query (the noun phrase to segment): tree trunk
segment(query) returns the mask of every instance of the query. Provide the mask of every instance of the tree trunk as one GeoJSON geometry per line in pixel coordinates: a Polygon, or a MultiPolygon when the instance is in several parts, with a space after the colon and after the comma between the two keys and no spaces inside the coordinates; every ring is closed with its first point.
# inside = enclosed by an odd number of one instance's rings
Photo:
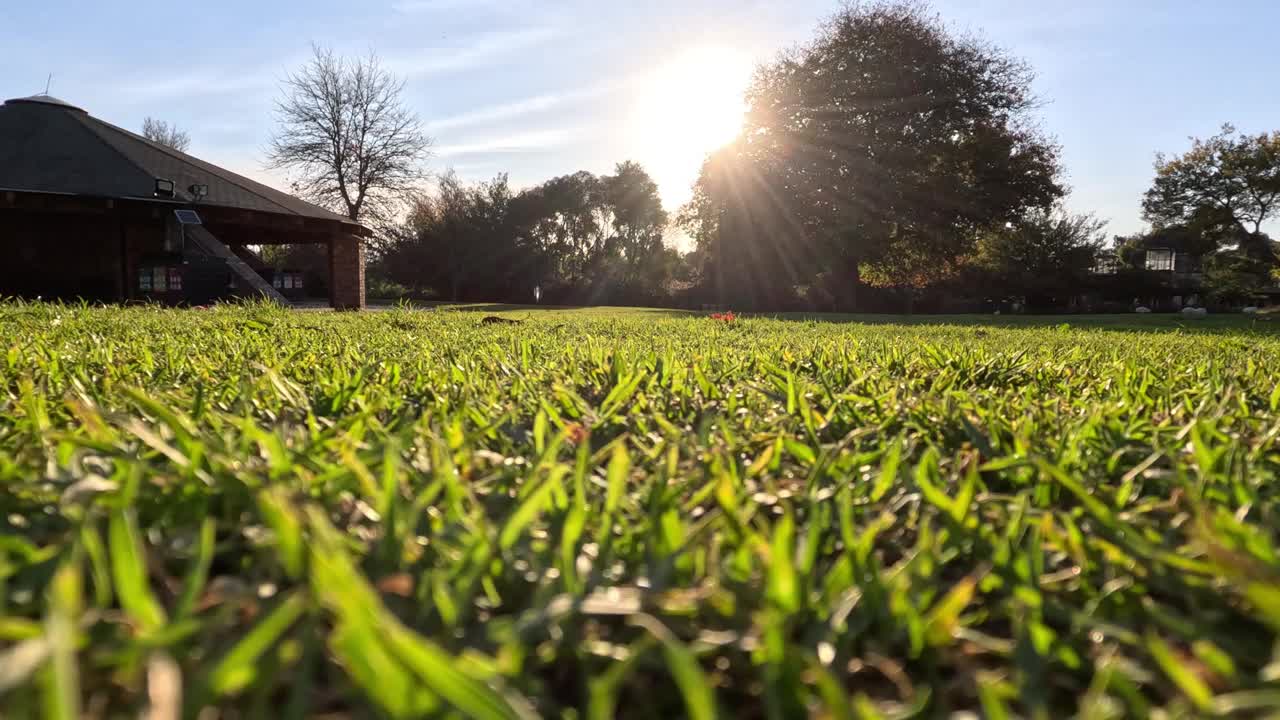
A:
{"type": "Polygon", "coordinates": [[[854,313],[858,312],[858,298],[860,282],[860,271],[859,264],[855,261],[850,264],[849,271],[850,284],[848,292],[848,305],[847,312],[854,313]]]}

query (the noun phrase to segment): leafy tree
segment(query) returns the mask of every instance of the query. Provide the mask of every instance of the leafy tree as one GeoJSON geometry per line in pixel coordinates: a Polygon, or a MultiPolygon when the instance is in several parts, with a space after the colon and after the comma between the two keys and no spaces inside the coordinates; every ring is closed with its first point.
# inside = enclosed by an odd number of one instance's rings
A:
{"type": "Polygon", "coordinates": [[[1225,241],[1239,241],[1239,234],[1228,233],[1226,228],[1198,223],[1194,225],[1173,225],[1154,228],[1144,233],[1115,238],[1117,256],[1124,267],[1136,270],[1146,270],[1147,251],[1154,249],[1170,250],[1176,253],[1184,253],[1194,258],[1204,258],[1219,249],[1225,241]]]}
{"type": "Polygon", "coordinates": [[[1145,269],[1146,261],[1146,248],[1144,244],[1144,235],[1138,234],[1130,236],[1122,236],[1118,235],[1113,238],[1111,251],[1114,255],[1118,270],[1136,271],[1145,269]]]}
{"type": "Polygon", "coordinates": [[[1025,296],[1030,307],[1041,308],[1052,305],[1054,300],[1076,292],[1088,278],[1105,239],[1104,230],[1106,223],[1089,214],[1070,214],[1061,210],[1051,211],[1036,209],[1018,222],[985,233],[979,240],[974,264],[981,269],[990,285],[1001,288],[1005,294],[1025,296]]]}
{"type": "Polygon", "coordinates": [[[1264,300],[1264,291],[1275,286],[1277,282],[1275,258],[1263,259],[1238,250],[1229,250],[1215,254],[1206,261],[1204,269],[1204,285],[1208,295],[1219,302],[1234,304],[1247,304],[1264,300]]]}
{"type": "Polygon", "coordinates": [[[1081,283],[1098,292],[1110,301],[1137,302],[1162,306],[1175,296],[1185,297],[1199,293],[1202,285],[1195,277],[1195,273],[1205,257],[1217,249],[1219,241],[1214,232],[1207,232],[1203,226],[1174,225],[1128,236],[1115,236],[1112,251],[1116,260],[1115,272],[1099,277],[1090,278],[1081,283]],[[1188,273],[1184,275],[1172,274],[1165,270],[1148,270],[1148,251],[1157,249],[1190,256],[1191,265],[1176,260],[1175,265],[1188,273]]]}
{"type": "Polygon", "coordinates": [[[1222,221],[1217,212],[1203,212],[1190,223],[1154,228],[1146,233],[1115,239],[1115,252],[1122,272],[1114,278],[1118,285],[1127,287],[1129,294],[1151,298],[1201,293],[1221,303],[1240,304],[1260,300],[1260,294],[1276,282],[1275,274],[1280,262],[1275,243],[1263,233],[1252,233],[1233,221],[1222,221]],[[1162,249],[1189,255],[1192,262],[1185,266],[1186,275],[1147,270],[1147,253],[1148,249],[1162,249]],[[1209,215],[1218,215],[1219,221],[1205,221],[1209,215]]]}
{"type": "Polygon", "coordinates": [[[605,256],[617,266],[620,285],[641,292],[646,288],[660,291],[668,272],[664,241],[668,219],[656,184],[639,163],[628,161],[617,165],[614,175],[601,178],[601,195],[599,204],[608,219],[609,236],[604,248],[605,256]]]}
{"type": "Polygon", "coordinates": [[[313,298],[327,297],[329,291],[330,273],[328,253],[325,246],[317,244],[286,244],[282,245],[262,245],[258,254],[267,265],[275,268],[301,272],[303,276],[306,295],[313,298]]]}
{"type": "Polygon", "coordinates": [[[1248,304],[1263,299],[1263,292],[1275,286],[1280,279],[1277,270],[1280,265],[1280,247],[1263,234],[1249,234],[1246,241],[1235,247],[1222,250],[1210,256],[1204,263],[1204,286],[1209,296],[1219,302],[1235,304],[1248,304]]]}
{"type": "Polygon", "coordinates": [[[637,301],[662,297],[675,266],[667,252],[664,240],[669,220],[654,181],[638,163],[629,161],[618,164],[613,175],[597,176],[585,171],[557,178],[522,193],[516,202],[517,225],[548,257],[555,270],[548,283],[565,289],[576,302],[637,301]]]}
{"type": "Polygon", "coordinates": [[[550,256],[554,265],[552,280],[571,285],[585,281],[592,257],[601,249],[603,233],[595,205],[600,196],[599,179],[593,174],[583,171],[555,178],[520,194],[515,205],[516,221],[526,235],[550,256]]]}
{"type": "Polygon", "coordinates": [[[142,129],[142,135],[147,139],[173,149],[179,152],[186,152],[190,145],[191,139],[188,133],[180,129],[177,125],[149,117],[144,118],[142,129]]]}
{"type": "Polygon", "coordinates": [[[674,219],[674,225],[684,231],[694,242],[694,255],[704,256],[709,260],[720,234],[719,230],[725,203],[723,195],[726,189],[714,185],[717,179],[716,173],[733,161],[724,155],[730,151],[725,149],[711,154],[706,158],[692,188],[691,199],[680,207],[674,219]]]}
{"type": "Polygon", "coordinates": [[[513,195],[506,175],[500,175],[488,182],[466,185],[451,171],[440,178],[435,193],[416,198],[407,221],[387,250],[384,266],[391,280],[410,287],[429,288],[452,300],[524,300],[531,298],[535,272],[540,261],[536,250],[523,241],[513,223],[513,195]]]}
{"type": "Polygon", "coordinates": [[[1152,188],[1146,193],[1143,205],[1146,218],[1156,226],[1183,225],[1221,229],[1239,225],[1257,235],[1265,222],[1280,212],[1280,131],[1255,135],[1238,134],[1232,125],[1226,124],[1220,133],[1206,140],[1192,139],[1192,149],[1173,158],[1158,154],[1155,167],[1156,175],[1152,188]]]}
{"type": "Polygon", "coordinates": [[[1031,90],[1032,73],[1025,64],[978,38],[951,31],[922,4],[913,2],[867,2],[851,4],[824,24],[813,41],[759,69],[748,92],[749,109],[741,138],[709,159],[679,220],[699,245],[709,279],[726,301],[764,306],[786,304],[791,286],[807,283],[820,273],[833,272],[851,290],[864,278],[880,285],[925,287],[954,271],[982,232],[1018,219],[1029,209],[1049,206],[1064,193],[1058,181],[1058,148],[1037,131],[1031,115],[1037,104],[1031,90]]]}
{"type": "Polygon", "coordinates": [[[372,55],[354,60],[340,57],[327,48],[314,46],[311,62],[284,80],[283,97],[276,105],[280,128],[271,141],[268,166],[290,172],[295,193],[346,215],[353,220],[377,223],[386,221],[422,184],[430,143],[417,116],[402,101],[404,82],[397,79],[372,55]]]}
{"type": "Polygon", "coordinates": [[[662,301],[681,258],[663,244],[667,218],[655,183],[639,164],[628,162],[619,164],[614,175],[600,177],[585,172],[559,177],[515,195],[504,174],[487,183],[466,184],[450,171],[440,179],[434,193],[417,198],[407,221],[398,228],[381,264],[391,280],[409,287],[432,290],[453,300],[531,300],[534,286],[542,287],[549,301],[590,303],[662,301]]]}

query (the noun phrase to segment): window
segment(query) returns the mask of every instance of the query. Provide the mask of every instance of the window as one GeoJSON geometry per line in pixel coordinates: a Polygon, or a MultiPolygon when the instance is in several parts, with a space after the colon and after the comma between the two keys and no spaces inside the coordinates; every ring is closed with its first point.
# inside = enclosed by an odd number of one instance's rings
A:
{"type": "Polygon", "coordinates": [[[163,293],[173,291],[181,291],[183,287],[182,269],[177,266],[151,266],[139,268],[138,273],[138,290],[145,293],[163,293]]]}
{"type": "Polygon", "coordinates": [[[1102,254],[1097,257],[1093,270],[1094,274],[1107,275],[1112,275],[1118,273],[1120,269],[1119,261],[1114,255],[1106,254],[1102,254]]]}
{"type": "Polygon", "coordinates": [[[283,289],[293,289],[293,280],[294,278],[292,274],[286,273],[283,278],[283,289]]]}
{"type": "Polygon", "coordinates": [[[1148,250],[1146,254],[1146,266],[1147,270],[1170,272],[1174,270],[1175,253],[1171,250],[1165,249],[1157,249],[1153,250],[1148,250]]]}
{"type": "Polygon", "coordinates": [[[273,287],[277,289],[283,289],[284,274],[276,271],[273,275],[273,287]]]}

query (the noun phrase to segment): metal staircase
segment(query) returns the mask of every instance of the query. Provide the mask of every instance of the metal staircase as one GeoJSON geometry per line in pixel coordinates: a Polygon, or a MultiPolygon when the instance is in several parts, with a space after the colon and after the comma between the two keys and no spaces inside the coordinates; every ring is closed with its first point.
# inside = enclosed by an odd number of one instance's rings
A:
{"type": "Polygon", "coordinates": [[[189,250],[195,250],[205,255],[223,260],[239,281],[246,287],[272,301],[287,306],[291,303],[240,257],[225,244],[201,225],[186,225],[184,228],[189,250]]]}

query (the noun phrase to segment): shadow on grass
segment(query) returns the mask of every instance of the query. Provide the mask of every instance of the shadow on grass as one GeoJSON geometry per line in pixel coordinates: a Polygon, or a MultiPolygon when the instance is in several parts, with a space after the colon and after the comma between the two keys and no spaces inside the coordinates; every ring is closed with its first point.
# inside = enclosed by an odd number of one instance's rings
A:
{"type": "Polygon", "coordinates": [[[1223,314],[1189,318],[1176,313],[1105,315],[884,315],[826,313],[761,313],[754,317],[767,317],[784,321],[884,325],[945,326],[1012,329],[1023,328],[1050,328],[1066,326],[1072,328],[1123,331],[1143,331],[1162,332],[1178,330],[1230,333],[1253,331],[1268,333],[1280,333],[1280,318],[1263,315],[1223,314]]]}
{"type": "MultiPolygon", "coordinates": [[[[904,315],[785,312],[781,313],[742,313],[742,317],[765,318],[788,322],[811,322],[845,324],[991,328],[1003,329],[1066,327],[1131,332],[1156,332],[1185,331],[1230,334],[1244,332],[1280,334],[1280,315],[1219,314],[1191,319],[1176,313],[1097,315],[904,315]]],[[[707,316],[708,312],[678,309],[619,306],[569,306],[437,301],[415,301],[411,306],[420,309],[435,309],[511,317],[528,317],[530,313],[567,316],[608,317],[691,318],[707,316]]],[[[371,304],[371,309],[389,309],[397,306],[390,303],[371,304]]]]}
{"type": "Polygon", "coordinates": [[[620,315],[627,316],[641,315],[651,317],[695,317],[703,313],[677,309],[622,306],[571,306],[488,303],[472,303],[435,301],[413,303],[413,307],[421,309],[433,309],[490,314],[499,314],[537,312],[542,313],[559,313],[594,316],[620,315]]]}

